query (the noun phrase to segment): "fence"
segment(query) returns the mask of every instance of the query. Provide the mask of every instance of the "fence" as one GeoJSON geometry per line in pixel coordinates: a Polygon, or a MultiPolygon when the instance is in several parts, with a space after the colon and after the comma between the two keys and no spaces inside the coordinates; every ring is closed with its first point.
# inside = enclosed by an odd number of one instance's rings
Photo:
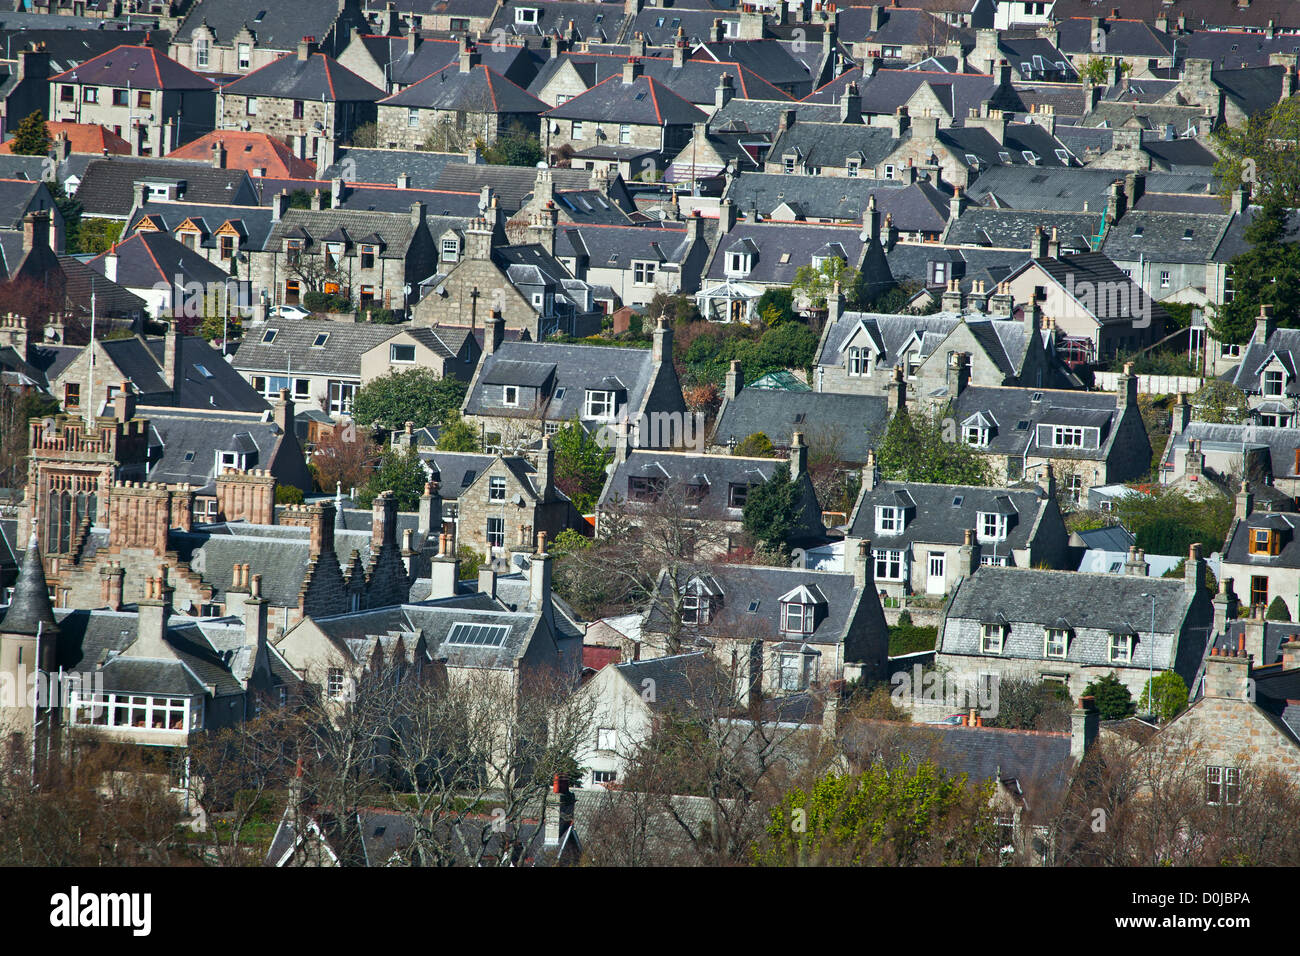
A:
{"type": "MultiPolygon", "coordinates": [[[[1175,394],[1179,392],[1194,393],[1200,389],[1205,380],[1195,376],[1182,376],[1138,374],[1138,392],[1146,394],[1175,394]]],[[[1119,372],[1096,371],[1094,375],[1095,388],[1104,391],[1117,391],[1119,372]]]]}

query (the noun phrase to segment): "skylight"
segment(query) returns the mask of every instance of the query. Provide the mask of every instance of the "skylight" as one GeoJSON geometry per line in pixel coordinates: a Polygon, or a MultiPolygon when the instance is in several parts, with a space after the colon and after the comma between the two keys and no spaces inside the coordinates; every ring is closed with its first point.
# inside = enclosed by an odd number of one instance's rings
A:
{"type": "Polygon", "coordinates": [[[212,373],[204,366],[200,364],[194,365],[194,369],[205,379],[213,377],[212,373]]]}
{"type": "Polygon", "coordinates": [[[954,497],[952,503],[952,507],[960,507],[964,499],[964,496],[960,495],[954,497]]]}
{"type": "Polygon", "coordinates": [[[326,332],[317,334],[312,344],[312,347],[317,348],[323,347],[327,341],[330,333],[326,332]]]}
{"type": "Polygon", "coordinates": [[[460,622],[453,625],[445,643],[452,645],[488,647],[499,647],[503,645],[510,628],[506,625],[476,624],[460,622]]]}
{"type": "Polygon", "coordinates": [[[262,344],[272,344],[274,341],[279,330],[273,328],[265,331],[262,340],[262,344]]]}

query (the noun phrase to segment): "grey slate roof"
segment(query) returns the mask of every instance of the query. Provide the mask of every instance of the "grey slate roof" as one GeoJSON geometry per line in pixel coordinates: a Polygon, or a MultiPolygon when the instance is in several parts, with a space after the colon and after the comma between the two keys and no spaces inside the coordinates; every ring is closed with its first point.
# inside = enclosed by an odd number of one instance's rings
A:
{"type": "MultiPolygon", "coordinates": [[[[844,349],[861,324],[881,354],[876,361],[878,367],[888,368],[902,363],[915,337],[920,337],[922,359],[927,357],[964,318],[949,311],[920,316],[871,313],[848,311],[841,314],[834,326],[824,337],[825,346],[817,359],[817,365],[838,366],[844,363],[844,349]]],[[[987,335],[977,334],[993,361],[1007,374],[1013,374],[1022,366],[1027,344],[1023,321],[1011,319],[988,319],[980,313],[972,313],[964,317],[972,331],[987,330],[987,335]]]]}
{"type": "Polygon", "coordinates": [[[680,264],[690,247],[686,239],[686,229],[633,226],[577,225],[560,227],[556,239],[555,256],[561,259],[573,256],[590,257],[589,268],[630,268],[632,260],[644,260],[680,264]]]}
{"type": "Polygon", "coordinates": [[[169,234],[190,218],[204,230],[199,240],[202,248],[213,249],[217,247],[216,231],[228,221],[241,231],[240,250],[263,251],[272,226],[272,210],[268,207],[249,205],[217,205],[194,202],[177,202],[150,200],[136,210],[123,232],[124,237],[130,235],[145,216],[148,216],[169,234]]]}
{"type": "Polygon", "coordinates": [[[128,237],[89,262],[90,267],[103,274],[107,267],[107,256],[116,255],[116,282],[127,287],[139,289],[156,287],[160,283],[172,286],[195,282],[205,286],[223,283],[230,278],[230,274],[164,232],[143,232],[128,237]]]}
{"type": "MultiPolygon", "coordinates": [[[[405,259],[419,228],[411,223],[411,213],[401,214],[341,209],[287,209],[272,229],[268,239],[268,250],[283,251],[283,240],[288,237],[306,236],[305,250],[312,254],[319,252],[318,246],[341,227],[354,243],[374,234],[381,239],[379,254],[380,259],[405,259]]],[[[433,223],[428,223],[427,228],[434,230],[433,223]]]]}
{"type": "Polygon", "coordinates": [[[1101,246],[1101,252],[1115,260],[1128,261],[1141,257],[1158,262],[1179,262],[1191,264],[1203,264],[1211,257],[1231,217],[1220,210],[1214,214],[1175,212],[1149,212],[1140,209],[1126,212],[1120,220],[1109,227],[1101,246]]]}
{"type": "Polygon", "coordinates": [[[891,216],[899,232],[942,232],[946,224],[948,197],[926,181],[907,185],[898,180],[837,179],[832,182],[826,178],[757,173],[746,173],[735,178],[725,198],[730,198],[736,209],[751,217],[755,208],[763,218],[770,218],[779,206],[788,205],[808,219],[836,220],[846,222],[864,222],[870,196],[875,196],[877,208],[882,217],[891,216]]]}
{"type": "Polygon", "coordinates": [[[271,320],[245,336],[233,359],[234,367],[244,372],[263,372],[286,373],[286,368],[305,374],[337,375],[359,378],[362,353],[404,331],[402,326],[338,323],[322,320],[271,320]],[[319,333],[330,333],[323,347],[312,347],[319,333]],[[264,342],[264,337],[272,331],[276,332],[271,342],[264,342]]]}
{"type": "Polygon", "coordinates": [[[148,477],[150,481],[193,484],[201,493],[212,494],[218,466],[216,451],[238,451],[247,455],[246,468],[268,468],[271,454],[283,434],[273,422],[262,421],[262,416],[208,410],[204,412],[182,409],[151,407],[139,413],[149,420],[151,462],[148,477]]]}
{"type": "Polygon", "coordinates": [[[1266,573],[1270,568],[1300,568],[1300,541],[1296,532],[1300,527],[1300,516],[1294,513],[1253,511],[1245,520],[1234,520],[1228,534],[1222,554],[1225,563],[1255,567],[1266,573]],[[1281,532],[1281,545],[1278,555],[1256,555],[1249,552],[1250,532],[1256,528],[1272,528],[1281,532]]]}
{"type": "Polygon", "coordinates": [[[638,695],[648,686],[654,686],[655,692],[648,704],[656,713],[677,712],[694,716],[714,712],[719,705],[724,703],[729,693],[726,677],[714,656],[706,651],[688,653],[632,662],[614,664],[614,671],[633,688],[638,695]]]}
{"type": "Polygon", "coordinates": [[[302,61],[295,52],[282,57],[221,87],[222,95],[233,95],[331,102],[374,102],[384,98],[384,92],[323,53],[313,53],[302,61]]]}
{"type": "MultiPolygon", "coordinates": [[[[1049,504],[1046,492],[1040,489],[1010,489],[959,485],[882,481],[870,492],[864,491],[855,506],[849,537],[872,540],[875,549],[899,549],[914,544],[963,544],[966,529],[980,529],[980,513],[1006,514],[1009,518],[1006,539],[997,543],[998,550],[1005,554],[1008,550],[1028,547],[1049,504]],[[902,532],[894,535],[878,534],[875,525],[875,509],[878,505],[896,507],[898,491],[905,493],[912,503],[906,510],[902,532]]],[[[987,552],[992,550],[993,542],[982,545],[987,552]]]]}
{"type": "Polygon", "coordinates": [[[861,260],[864,245],[861,226],[818,225],[802,223],[746,222],[737,223],[728,233],[719,237],[718,246],[707,273],[709,279],[720,280],[726,278],[726,250],[739,243],[751,243],[758,251],[753,255],[751,272],[740,280],[786,286],[792,283],[799,267],[810,264],[813,257],[826,245],[837,243],[844,249],[850,265],[856,267],[861,260]]]}
{"type": "Polygon", "coordinates": [[[32,636],[40,634],[43,630],[56,625],[50,601],[41,550],[34,535],[24,555],[6,612],[0,619],[0,632],[32,636]]]}
{"type": "Polygon", "coordinates": [[[334,164],[317,174],[324,178],[343,177],[354,183],[372,183],[397,184],[399,174],[408,174],[412,188],[431,189],[435,187],[444,167],[450,164],[466,164],[465,154],[441,153],[407,150],[369,149],[348,147],[336,149],[334,164]]]}
{"type": "Polygon", "coordinates": [[[1102,323],[1125,323],[1145,319],[1160,329],[1168,317],[1161,305],[1153,300],[1135,283],[1104,253],[1083,253],[1033,259],[1033,263],[1039,266],[1069,294],[1070,289],[1116,289],[1126,286],[1130,289],[1130,296],[1111,295],[1097,296],[1095,302],[1088,304],[1081,296],[1075,296],[1074,301],[1092,314],[1102,323]]]}
{"type": "Polygon", "coordinates": [[[735,97],[721,109],[714,112],[709,122],[710,130],[762,133],[776,133],[783,112],[792,109],[796,114],[796,123],[809,122],[838,123],[840,118],[839,106],[832,104],[818,104],[806,99],[793,103],[787,99],[766,100],[735,97]]]}
{"type": "Polygon", "coordinates": [[[217,43],[227,45],[233,41],[234,36],[247,26],[254,32],[260,48],[276,50],[294,50],[303,36],[326,37],[339,13],[338,3],[313,0],[280,6],[263,0],[196,0],[177,30],[177,37],[188,40],[193,30],[203,23],[207,24],[215,34],[217,43]]]}
{"type": "MultiPolygon", "coordinates": [[[[443,168],[433,188],[462,192],[479,191],[484,187],[491,187],[503,213],[508,214],[518,211],[534,190],[537,171],[532,168],[460,163],[448,163],[443,168]]],[[[591,181],[591,174],[585,170],[552,169],[555,191],[588,189],[591,181]]]]}
{"type": "Polygon", "coordinates": [[[467,73],[461,71],[458,62],[442,68],[389,97],[380,101],[380,105],[491,114],[539,114],[549,109],[548,105],[492,69],[481,64],[475,66],[467,73]]]}
{"type": "Polygon", "coordinates": [[[964,389],[956,399],[951,414],[959,424],[979,413],[996,423],[990,430],[988,445],[981,449],[985,454],[1000,456],[1022,456],[1032,449],[1044,449],[1037,441],[1038,425],[1079,425],[1100,428],[1100,448],[1051,447],[1051,458],[1103,458],[1114,438],[1118,415],[1115,393],[1108,393],[993,386],[971,386],[964,389]],[[1034,401],[1034,395],[1042,396],[1039,401],[1034,401]]]}
{"type": "Polygon", "coordinates": [[[68,82],[125,88],[128,84],[137,89],[164,90],[214,90],[212,82],[148,46],[134,46],[122,45],[75,66],[75,70],[51,76],[50,82],[68,82]],[[72,79],[71,72],[76,72],[76,78],[72,79]]]}
{"type": "Polygon", "coordinates": [[[821,392],[794,392],[744,388],[735,399],[726,400],[720,411],[712,442],[723,446],[733,439],[738,443],[753,433],[762,432],[776,445],[788,448],[794,431],[802,431],[811,438],[820,434],[840,440],[842,460],[849,463],[861,463],[887,424],[886,399],[878,396],[840,394],[821,392]]]}
{"type": "Polygon", "coordinates": [[[900,144],[890,129],[849,123],[806,123],[796,121],[795,125],[789,128],[776,139],[769,154],[769,161],[779,161],[788,154],[796,153],[804,165],[811,167],[844,167],[850,159],[860,159],[864,167],[873,167],[894,152],[900,144]]]}
{"type": "MultiPolygon", "coordinates": [[[[993,204],[1005,208],[1083,212],[1085,203],[1091,212],[1102,212],[1110,183],[1123,178],[1122,171],[1093,168],[1063,170],[1022,166],[999,166],[983,172],[967,189],[967,196],[973,202],[993,204]]],[[[1145,193],[1142,199],[1147,201],[1154,194],[1188,194],[1217,199],[1212,192],[1210,178],[1192,175],[1151,171],[1146,173],[1145,193]]]]}
{"type": "Polygon", "coordinates": [[[84,215],[127,217],[133,205],[135,182],[167,183],[180,181],[185,184],[177,197],[195,203],[256,206],[257,202],[248,174],[240,169],[216,169],[210,163],[126,157],[96,159],[88,165],[77,192],[77,199],[82,203],[84,215]]]}
{"type": "Polygon", "coordinates": [[[632,83],[623,83],[621,74],[609,78],[545,114],[549,118],[659,126],[693,124],[708,119],[705,114],[662,82],[647,75],[637,76],[632,83]]]}

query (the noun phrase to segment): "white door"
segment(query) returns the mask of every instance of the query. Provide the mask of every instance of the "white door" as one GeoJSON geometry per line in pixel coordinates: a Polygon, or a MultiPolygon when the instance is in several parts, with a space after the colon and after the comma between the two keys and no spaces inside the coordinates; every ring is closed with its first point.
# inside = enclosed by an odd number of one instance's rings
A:
{"type": "Polygon", "coordinates": [[[946,593],[946,555],[942,552],[928,552],[928,573],[926,590],[928,594],[941,595],[946,593]]]}

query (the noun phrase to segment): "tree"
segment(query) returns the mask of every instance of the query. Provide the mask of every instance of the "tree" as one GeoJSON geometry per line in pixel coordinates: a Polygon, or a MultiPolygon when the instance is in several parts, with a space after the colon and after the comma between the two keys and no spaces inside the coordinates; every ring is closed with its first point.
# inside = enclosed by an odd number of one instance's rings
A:
{"type": "MultiPolygon", "coordinates": [[[[1234,296],[1231,301],[1215,307],[1211,320],[1215,336],[1222,341],[1237,344],[1245,342],[1253,331],[1261,305],[1271,305],[1275,319],[1283,326],[1294,326],[1300,318],[1300,244],[1295,241],[1290,209],[1275,198],[1267,198],[1242,234],[1251,247],[1234,257],[1228,268],[1232,269],[1234,296]]],[[[1289,155],[1300,154],[1300,150],[1286,150],[1289,155]]]]}
{"type": "Polygon", "coordinates": [[[1195,499],[1179,490],[1156,487],[1145,493],[1127,495],[1115,501],[1113,515],[1135,534],[1137,546],[1151,554],[1176,555],[1188,553],[1190,543],[1200,543],[1204,553],[1208,554],[1221,548],[1233,516],[1233,501],[1217,496],[1205,499],[1195,499]]]}
{"type": "Polygon", "coordinates": [[[21,120],[10,143],[12,154],[44,156],[49,154],[52,142],[46,126],[43,111],[37,110],[21,120]]]}
{"type": "Polygon", "coordinates": [[[736,445],[731,454],[741,457],[750,457],[771,458],[775,457],[775,450],[771,441],[765,433],[757,432],[748,436],[736,445]]]}
{"type": "Polygon", "coordinates": [[[375,122],[365,122],[356,127],[352,134],[351,146],[358,148],[375,148],[377,144],[377,128],[375,122]]]}
{"type": "Polygon", "coordinates": [[[1188,707],[1188,689],[1183,677],[1172,671],[1166,671],[1151,678],[1146,682],[1138,707],[1139,711],[1144,714],[1154,714],[1161,723],[1167,723],[1188,707]]]}
{"type": "Polygon", "coordinates": [[[780,865],[908,866],[944,863],[969,865],[996,860],[996,828],[988,805],[994,791],[991,782],[971,786],[965,774],[951,775],[927,759],[914,767],[903,761],[890,762],[875,761],[858,775],[828,773],[807,789],[793,788],[770,814],[765,840],[758,855],[759,862],[780,865]]]}
{"type": "Polygon", "coordinates": [[[412,446],[401,451],[389,450],[384,452],[380,460],[379,466],[358,496],[358,503],[365,508],[369,508],[377,496],[384,491],[392,491],[398,502],[398,509],[402,511],[416,511],[428,479],[428,474],[417,451],[412,446]]]}
{"type": "Polygon", "coordinates": [[[81,218],[76,235],[75,250],[70,236],[68,242],[68,250],[84,254],[100,254],[109,250],[120,238],[125,222],[93,217],[81,218]]]}
{"type": "Polygon", "coordinates": [[[765,290],[759,298],[755,306],[756,311],[765,326],[770,328],[796,319],[793,309],[793,290],[786,288],[770,288],[765,290]]]}
{"type": "Polygon", "coordinates": [[[743,510],[743,526],[748,535],[759,545],[788,552],[791,536],[796,527],[801,496],[801,486],[791,478],[789,464],[782,463],[775,468],[772,476],[764,483],[750,487],[743,510]]]}
{"type": "Polygon", "coordinates": [[[997,682],[997,715],[987,722],[992,726],[1010,729],[1049,731],[1066,731],[1070,730],[1069,700],[1068,693],[1063,696],[1055,688],[1039,680],[1028,678],[1004,678],[997,682]]]}
{"type": "Polygon", "coordinates": [[[798,268],[790,288],[797,298],[801,297],[809,302],[811,309],[826,309],[829,297],[837,283],[849,306],[856,307],[860,297],[861,277],[859,272],[837,256],[828,256],[817,266],[805,265],[798,268]]]}
{"type": "Polygon", "coordinates": [[[438,450],[456,452],[476,453],[482,450],[479,430],[469,423],[460,414],[453,414],[443,426],[439,434],[436,446],[438,450]]]}
{"type": "Polygon", "coordinates": [[[1293,208],[1300,204],[1300,152],[1293,147],[1300,138],[1300,104],[1293,98],[1284,98],[1267,109],[1257,112],[1243,123],[1218,125],[1212,133],[1219,157],[1214,170],[1224,197],[1243,186],[1249,189],[1255,202],[1280,208],[1293,208]]]}
{"type": "Polygon", "coordinates": [[[302,504],[304,501],[304,493],[300,488],[290,485],[277,485],[275,493],[275,504],[302,504]]]}
{"type": "Polygon", "coordinates": [[[1196,409],[1199,420],[1214,424],[1241,424],[1245,419],[1248,402],[1245,393],[1235,385],[1219,379],[1210,379],[1190,399],[1191,403],[1196,409]]]}
{"type": "Polygon", "coordinates": [[[357,391],[351,408],[354,421],[395,430],[401,429],[408,420],[417,428],[440,427],[458,410],[465,397],[468,384],[451,376],[439,378],[430,368],[417,367],[373,379],[357,391]]]}
{"type": "Polygon", "coordinates": [[[1265,616],[1266,620],[1290,622],[1291,618],[1289,611],[1285,602],[1279,594],[1273,598],[1268,607],[1265,616]]]}
{"type": "Polygon", "coordinates": [[[346,494],[351,489],[365,487],[377,464],[379,454],[372,442],[369,429],[349,424],[338,425],[317,443],[310,461],[311,469],[322,492],[330,493],[342,488],[346,494]]]}
{"type": "Polygon", "coordinates": [[[912,411],[903,409],[892,418],[883,437],[876,450],[877,465],[882,476],[890,480],[973,485],[992,484],[987,462],[970,446],[957,440],[955,423],[923,409],[912,411]]]}
{"type": "Polygon", "coordinates": [[[13,488],[20,487],[26,482],[29,445],[29,433],[28,420],[33,417],[45,417],[59,413],[59,403],[32,388],[26,389],[4,383],[0,388],[0,487],[13,488]]]}
{"type": "Polygon", "coordinates": [[[538,137],[516,122],[503,132],[499,132],[495,143],[482,149],[483,160],[488,164],[499,165],[534,167],[542,160],[542,150],[538,137]]]}
{"type": "Polygon", "coordinates": [[[555,431],[551,438],[551,444],[555,454],[555,484],[573,503],[580,513],[585,514],[593,511],[606,479],[606,467],[612,459],[612,449],[602,447],[595,437],[587,432],[576,419],[555,431]]]}
{"type": "Polygon", "coordinates": [[[1106,83],[1109,76],[1110,68],[1106,59],[1097,57],[1092,57],[1080,65],[1079,76],[1081,81],[1088,84],[1101,85],[1106,83]]]}
{"type": "Polygon", "coordinates": [[[1085,687],[1084,696],[1092,696],[1095,700],[1102,720],[1113,720],[1126,718],[1133,714],[1133,704],[1130,691],[1113,672],[1094,679],[1085,687]]]}

